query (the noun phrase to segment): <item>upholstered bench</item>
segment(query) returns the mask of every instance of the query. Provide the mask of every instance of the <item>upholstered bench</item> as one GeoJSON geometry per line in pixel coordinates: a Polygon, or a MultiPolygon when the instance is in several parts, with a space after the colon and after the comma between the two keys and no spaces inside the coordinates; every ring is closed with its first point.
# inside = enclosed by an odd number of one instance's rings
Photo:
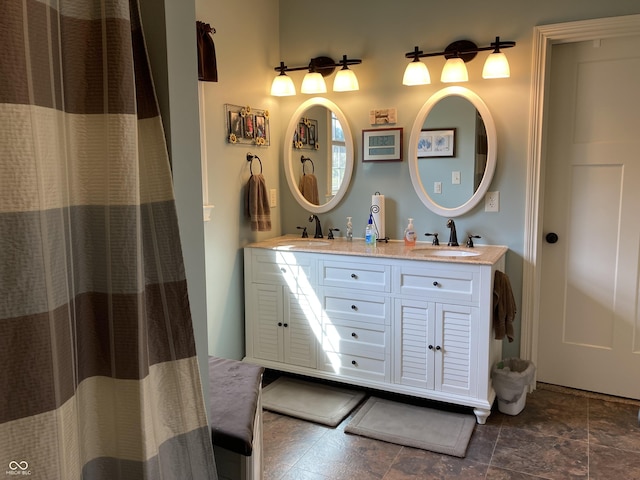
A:
{"type": "Polygon", "coordinates": [[[261,480],[263,471],[262,462],[262,422],[261,387],[264,368],[243,362],[215,357],[209,357],[209,385],[210,413],[209,417],[212,433],[212,438],[219,480],[261,480]]]}

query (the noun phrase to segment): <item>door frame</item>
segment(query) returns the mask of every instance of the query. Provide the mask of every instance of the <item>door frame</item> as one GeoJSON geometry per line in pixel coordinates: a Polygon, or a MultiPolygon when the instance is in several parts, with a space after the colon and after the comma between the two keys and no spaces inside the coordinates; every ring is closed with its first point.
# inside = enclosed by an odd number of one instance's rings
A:
{"type": "Polygon", "coordinates": [[[531,84],[529,140],[528,144],[524,244],[523,284],[520,357],[538,363],[539,308],[541,273],[540,265],[544,199],[545,136],[545,117],[547,110],[551,46],[560,44],[640,34],[640,14],[554,24],[534,27],[532,77],[531,84]]]}

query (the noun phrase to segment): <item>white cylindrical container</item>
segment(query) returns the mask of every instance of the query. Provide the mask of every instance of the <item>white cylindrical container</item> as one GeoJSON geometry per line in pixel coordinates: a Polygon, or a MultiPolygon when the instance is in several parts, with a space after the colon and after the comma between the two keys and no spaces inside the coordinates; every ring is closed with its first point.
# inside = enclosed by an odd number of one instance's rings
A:
{"type": "Polygon", "coordinates": [[[373,216],[374,226],[377,230],[377,238],[382,239],[386,238],[385,227],[385,196],[379,193],[375,193],[377,194],[372,195],[371,206],[371,212],[373,216]]]}

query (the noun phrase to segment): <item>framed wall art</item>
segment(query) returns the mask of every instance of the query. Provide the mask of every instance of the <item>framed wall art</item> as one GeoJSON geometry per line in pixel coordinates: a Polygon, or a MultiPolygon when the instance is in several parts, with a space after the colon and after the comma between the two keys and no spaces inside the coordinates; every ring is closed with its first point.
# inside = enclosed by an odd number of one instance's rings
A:
{"type": "Polygon", "coordinates": [[[450,128],[448,129],[428,129],[422,130],[418,142],[418,158],[439,157],[455,157],[455,152],[456,128],[450,128]]]}
{"type": "Polygon", "coordinates": [[[376,161],[402,161],[402,156],[403,128],[381,128],[377,129],[363,130],[362,134],[363,156],[363,162],[376,161]]]}
{"type": "Polygon", "coordinates": [[[293,138],[293,147],[299,149],[310,149],[314,150],[318,148],[317,140],[318,128],[318,120],[307,118],[301,118],[293,138]]]}
{"type": "Polygon", "coordinates": [[[270,146],[269,118],[269,112],[266,110],[255,109],[249,106],[241,106],[229,104],[225,104],[226,130],[227,142],[233,144],[249,144],[263,146],[270,146]]]}

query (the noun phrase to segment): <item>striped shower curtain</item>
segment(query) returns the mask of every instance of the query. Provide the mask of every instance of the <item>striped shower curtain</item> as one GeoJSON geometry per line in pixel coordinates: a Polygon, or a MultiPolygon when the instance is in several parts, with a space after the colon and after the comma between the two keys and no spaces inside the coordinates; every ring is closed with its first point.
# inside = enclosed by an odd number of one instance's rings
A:
{"type": "Polygon", "coordinates": [[[0,477],[67,480],[210,479],[216,476],[198,369],[167,152],[142,35],[137,0],[0,0],[0,477]]]}

